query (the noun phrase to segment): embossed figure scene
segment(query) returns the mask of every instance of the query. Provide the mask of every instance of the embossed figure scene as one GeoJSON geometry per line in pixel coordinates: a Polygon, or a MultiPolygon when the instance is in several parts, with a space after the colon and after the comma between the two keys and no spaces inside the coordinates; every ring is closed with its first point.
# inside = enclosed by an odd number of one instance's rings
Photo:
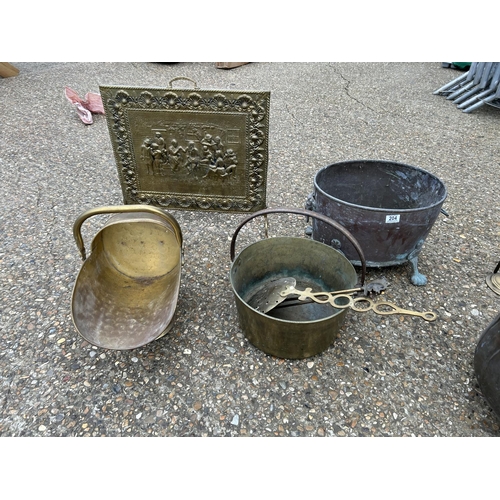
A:
{"type": "Polygon", "coordinates": [[[196,141],[190,140],[183,144],[176,139],[170,139],[170,145],[166,143],[161,132],[156,132],[154,138],[146,138],[141,147],[141,159],[146,165],[148,175],[167,175],[169,171],[204,178],[209,176],[221,178],[234,174],[238,161],[234,149],[226,148],[219,135],[214,137],[208,133],[200,140],[196,141]]]}
{"type": "Polygon", "coordinates": [[[245,194],[243,189],[245,172],[245,145],[241,136],[245,129],[244,127],[225,127],[212,123],[153,123],[147,128],[151,131],[145,137],[143,132],[139,149],[136,148],[135,155],[138,169],[140,173],[140,189],[148,191],[171,191],[189,193],[194,189],[198,192],[216,193],[220,195],[237,194],[241,189],[241,195],[245,194]]]}

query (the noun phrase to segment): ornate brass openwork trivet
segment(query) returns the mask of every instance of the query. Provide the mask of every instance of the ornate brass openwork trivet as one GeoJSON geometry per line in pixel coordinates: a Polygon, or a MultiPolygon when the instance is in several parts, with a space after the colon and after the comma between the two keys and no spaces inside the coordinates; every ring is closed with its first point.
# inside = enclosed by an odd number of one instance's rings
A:
{"type": "MultiPolygon", "coordinates": [[[[389,315],[400,314],[417,316],[427,321],[433,321],[437,319],[437,314],[431,311],[421,312],[404,309],[389,301],[381,301],[375,302],[368,296],[354,297],[351,290],[347,290],[338,292],[312,292],[312,288],[309,287],[304,290],[297,289],[293,286],[289,286],[279,293],[283,297],[293,294],[299,295],[299,300],[305,300],[309,298],[318,303],[323,304],[329,303],[335,308],[341,309],[350,308],[358,312],[365,312],[371,310],[380,315],[389,315]]],[[[353,289],[353,291],[357,291],[361,289],[353,289]]]]}
{"type": "Polygon", "coordinates": [[[106,114],[110,136],[116,160],[125,204],[147,204],[172,209],[205,210],[232,212],[252,212],[266,208],[266,194],[268,151],[269,92],[200,90],[190,78],[179,77],[170,81],[170,88],[152,88],[99,86],[106,114]],[[194,88],[171,88],[175,80],[188,80],[194,84],[194,88]]]}

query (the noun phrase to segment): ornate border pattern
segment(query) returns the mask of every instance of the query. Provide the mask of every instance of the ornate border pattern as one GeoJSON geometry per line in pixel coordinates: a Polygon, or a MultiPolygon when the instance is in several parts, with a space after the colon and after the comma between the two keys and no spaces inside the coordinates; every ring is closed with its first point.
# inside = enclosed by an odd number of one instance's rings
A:
{"type": "Polygon", "coordinates": [[[118,169],[125,204],[149,204],[163,208],[231,212],[252,212],[266,208],[266,194],[268,151],[268,133],[270,92],[243,92],[191,89],[156,88],[99,86],[105,110],[111,140],[118,169]],[[198,115],[206,118],[207,114],[238,113],[245,117],[245,143],[246,157],[241,167],[244,171],[245,196],[222,196],[215,194],[197,193],[194,185],[192,194],[140,190],[139,170],[137,166],[132,133],[128,117],[128,110],[150,110],[164,114],[166,120],[175,112],[190,111],[204,113],[198,115]]]}

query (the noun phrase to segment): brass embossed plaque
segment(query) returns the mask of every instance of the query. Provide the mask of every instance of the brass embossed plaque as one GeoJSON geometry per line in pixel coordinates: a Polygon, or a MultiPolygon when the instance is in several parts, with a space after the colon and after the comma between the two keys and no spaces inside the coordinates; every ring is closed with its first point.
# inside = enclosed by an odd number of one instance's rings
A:
{"type": "Polygon", "coordinates": [[[234,212],[253,212],[266,208],[266,194],[268,151],[268,129],[270,92],[225,91],[176,88],[152,88],[99,86],[104,106],[111,140],[117,164],[125,204],[147,204],[172,209],[203,210],[234,212]]]}

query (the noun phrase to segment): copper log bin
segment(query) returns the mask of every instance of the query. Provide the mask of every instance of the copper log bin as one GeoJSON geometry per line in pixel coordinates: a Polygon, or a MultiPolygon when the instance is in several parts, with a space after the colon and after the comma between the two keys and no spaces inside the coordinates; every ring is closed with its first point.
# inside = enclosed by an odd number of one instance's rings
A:
{"type": "MultiPolygon", "coordinates": [[[[425,240],[442,209],[447,193],[445,185],[434,175],[422,169],[401,163],[382,160],[356,160],[332,164],[318,171],[314,180],[314,191],[306,202],[306,206],[335,220],[351,232],[365,251],[366,263],[368,267],[385,267],[410,263],[414,269],[410,281],[415,285],[425,285],[428,279],[418,271],[418,258],[425,240]]],[[[340,249],[354,265],[359,265],[358,257],[351,244],[342,234],[319,221],[313,221],[313,238],[340,249]]]]}
{"type": "Polygon", "coordinates": [[[75,327],[82,337],[93,345],[107,349],[122,350],[137,348],[165,335],[172,326],[180,285],[182,258],[182,235],[178,222],[169,214],[160,208],[138,205],[124,206],[107,206],[91,209],[81,214],[74,224],[73,233],[84,262],[75,282],[72,297],[72,316],[75,327]],[[82,223],[90,217],[101,214],[114,214],[92,240],[91,255],[87,258],[81,231],[82,223]]]}

